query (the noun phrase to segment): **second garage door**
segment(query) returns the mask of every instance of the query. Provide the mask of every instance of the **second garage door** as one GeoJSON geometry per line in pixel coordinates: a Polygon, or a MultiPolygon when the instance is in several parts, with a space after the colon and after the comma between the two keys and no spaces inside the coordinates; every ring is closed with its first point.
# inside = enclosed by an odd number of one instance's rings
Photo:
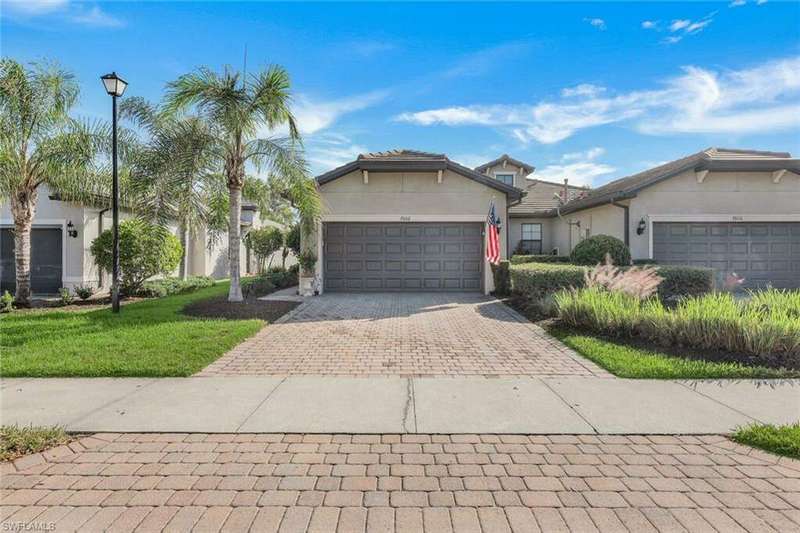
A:
{"type": "Polygon", "coordinates": [[[324,228],[324,289],[330,291],[482,291],[482,223],[325,223],[324,228]]]}
{"type": "Polygon", "coordinates": [[[712,223],[658,222],[653,225],[653,257],[661,264],[684,264],[714,268],[719,276],[734,272],[745,279],[744,288],[756,288],[771,285],[778,288],[800,288],[800,223],[794,222],[760,223],[743,222],[735,223],[712,223]]]}

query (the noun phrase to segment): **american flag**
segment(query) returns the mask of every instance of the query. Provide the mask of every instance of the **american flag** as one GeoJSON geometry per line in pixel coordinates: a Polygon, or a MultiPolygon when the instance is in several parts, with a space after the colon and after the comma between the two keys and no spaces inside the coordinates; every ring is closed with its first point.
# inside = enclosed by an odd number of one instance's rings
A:
{"type": "Polygon", "coordinates": [[[499,241],[500,221],[496,214],[494,201],[492,200],[487,217],[487,238],[486,255],[487,259],[491,264],[498,265],[500,261],[500,245],[499,241]]]}

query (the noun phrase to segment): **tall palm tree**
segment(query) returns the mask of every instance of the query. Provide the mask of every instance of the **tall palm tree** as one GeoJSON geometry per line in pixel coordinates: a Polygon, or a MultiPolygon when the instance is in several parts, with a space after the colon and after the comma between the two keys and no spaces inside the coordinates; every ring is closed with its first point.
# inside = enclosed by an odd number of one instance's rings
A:
{"type": "Polygon", "coordinates": [[[146,138],[127,156],[130,178],[127,183],[130,193],[130,201],[140,215],[163,223],[172,220],[177,221],[183,250],[180,271],[181,278],[188,278],[188,248],[189,236],[208,224],[210,219],[208,206],[213,204],[211,196],[217,193],[224,180],[216,168],[216,136],[209,123],[202,117],[170,114],[141,98],[129,98],[120,107],[121,116],[130,120],[146,134],[146,138]]]}
{"type": "Polygon", "coordinates": [[[14,225],[16,280],[15,300],[22,305],[29,305],[31,293],[30,249],[32,225],[36,209],[39,187],[44,185],[68,199],[78,200],[92,197],[101,193],[105,183],[99,167],[95,165],[98,152],[107,137],[104,126],[80,123],[68,115],[79,95],[78,86],[72,74],[51,63],[35,63],[26,68],[14,59],[5,58],[0,61],[0,199],[9,199],[14,225]]]}
{"type": "Polygon", "coordinates": [[[221,160],[229,194],[229,216],[228,223],[230,272],[231,282],[228,301],[243,301],[240,283],[240,254],[241,242],[240,225],[242,193],[248,167],[282,177],[288,184],[285,190],[306,195],[293,199],[308,227],[320,214],[320,202],[315,189],[310,182],[305,162],[299,149],[300,138],[295,120],[290,108],[291,100],[289,75],[282,67],[272,66],[255,74],[243,75],[226,67],[220,74],[203,67],[168,84],[167,107],[175,113],[194,105],[218,130],[220,151],[218,155],[221,160]],[[283,127],[288,130],[288,137],[259,137],[260,130],[275,131],[283,127]]]}

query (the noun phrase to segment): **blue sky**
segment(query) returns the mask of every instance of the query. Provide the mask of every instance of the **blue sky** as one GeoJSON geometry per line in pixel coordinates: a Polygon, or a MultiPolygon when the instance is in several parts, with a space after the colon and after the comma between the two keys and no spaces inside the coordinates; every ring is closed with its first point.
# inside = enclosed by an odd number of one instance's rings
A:
{"type": "Polygon", "coordinates": [[[109,104],[97,76],[114,69],[131,83],[127,94],[159,100],[166,82],[201,65],[242,67],[245,45],[248,51],[248,69],[278,62],[291,72],[297,114],[314,172],[321,172],[355,158],[358,153],[404,147],[445,153],[471,167],[506,153],[537,166],[536,177],[596,185],[711,146],[787,150],[800,155],[800,3],[749,0],[718,3],[646,3],[380,4],[184,2],[71,2],[67,0],[1,0],[0,39],[2,54],[23,61],[52,58],[74,72],[83,86],[78,115],[108,118],[109,104]]]}

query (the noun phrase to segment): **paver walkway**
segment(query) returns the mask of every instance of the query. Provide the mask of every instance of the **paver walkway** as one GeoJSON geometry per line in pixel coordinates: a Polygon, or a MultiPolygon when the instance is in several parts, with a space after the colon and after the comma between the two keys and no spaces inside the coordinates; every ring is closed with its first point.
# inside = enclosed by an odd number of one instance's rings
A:
{"type": "Polygon", "coordinates": [[[800,464],[735,444],[720,436],[693,437],[572,435],[550,436],[456,435],[151,434],[101,434],[19,461],[16,467],[5,463],[0,492],[0,517],[2,530],[109,531],[362,531],[499,532],[554,531],[651,531],[788,532],[800,530],[800,464]]]}
{"type": "Polygon", "coordinates": [[[265,328],[199,373],[203,376],[239,375],[437,375],[600,376],[609,376],[606,372],[574,352],[498,300],[474,294],[389,293],[385,294],[328,294],[307,301],[284,320],[265,328]]]}

